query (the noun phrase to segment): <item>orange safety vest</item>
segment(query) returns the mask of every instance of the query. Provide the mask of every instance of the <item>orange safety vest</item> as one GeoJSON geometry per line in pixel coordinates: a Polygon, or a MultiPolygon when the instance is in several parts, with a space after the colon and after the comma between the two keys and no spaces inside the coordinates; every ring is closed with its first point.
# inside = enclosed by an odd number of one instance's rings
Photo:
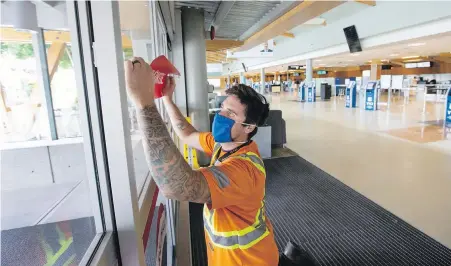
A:
{"type": "Polygon", "coordinates": [[[265,213],[265,197],[264,193],[266,174],[264,164],[258,153],[256,144],[252,143],[233,154],[222,163],[217,161],[220,145],[215,143],[212,155],[211,166],[202,170],[209,184],[212,196],[212,204],[204,204],[203,216],[209,265],[278,265],[278,251],[274,239],[272,226],[265,213]],[[233,201],[235,197],[243,197],[237,205],[228,205],[227,200],[233,201]],[[215,202],[218,198],[226,201],[224,204],[215,206],[215,202]],[[249,189],[246,184],[251,184],[252,192],[247,193],[243,190],[249,189]],[[239,184],[243,179],[250,179],[250,182],[239,184]]]}

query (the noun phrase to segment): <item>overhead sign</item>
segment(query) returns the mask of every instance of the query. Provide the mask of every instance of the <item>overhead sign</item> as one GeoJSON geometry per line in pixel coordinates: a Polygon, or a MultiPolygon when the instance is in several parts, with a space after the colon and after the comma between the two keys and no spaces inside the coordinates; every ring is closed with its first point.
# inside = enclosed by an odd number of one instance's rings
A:
{"type": "Polygon", "coordinates": [[[417,63],[407,63],[405,64],[405,68],[422,68],[431,67],[431,62],[419,62],[417,63]]]}
{"type": "Polygon", "coordinates": [[[303,65],[289,65],[288,68],[288,70],[298,70],[305,69],[305,66],[303,65]]]}
{"type": "Polygon", "coordinates": [[[246,51],[236,52],[231,51],[227,50],[227,58],[245,58],[266,57],[272,57],[273,55],[275,46],[274,45],[274,41],[271,39],[253,48],[246,51]]]}
{"type": "Polygon", "coordinates": [[[418,64],[417,62],[417,66],[418,68],[425,67],[431,67],[431,62],[419,62],[418,64]]]}
{"type": "Polygon", "coordinates": [[[323,75],[327,74],[327,71],[325,70],[318,70],[317,73],[319,75],[323,75]]]}

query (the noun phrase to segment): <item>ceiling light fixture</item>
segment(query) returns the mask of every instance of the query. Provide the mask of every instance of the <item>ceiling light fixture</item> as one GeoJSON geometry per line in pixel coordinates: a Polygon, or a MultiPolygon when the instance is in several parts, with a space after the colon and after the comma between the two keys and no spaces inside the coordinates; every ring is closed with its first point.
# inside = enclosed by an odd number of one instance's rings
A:
{"type": "Polygon", "coordinates": [[[397,53],[393,53],[395,54],[390,54],[391,57],[398,56],[400,55],[397,53]]]}
{"type": "Polygon", "coordinates": [[[407,57],[402,57],[402,59],[406,59],[417,58],[421,56],[405,56],[407,57]]]}
{"type": "Polygon", "coordinates": [[[350,55],[352,56],[357,56],[361,55],[357,53],[353,53],[353,54],[350,55]]]}
{"type": "Polygon", "coordinates": [[[422,46],[426,44],[427,43],[412,43],[407,45],[410,47],[413,47],[422,46]]]}
{"type": "Polygon", "coordinates": [[[417,62],[422,61],[424,60],[420,58],[418,59],[405,60],[402,62],[417,62]]]}

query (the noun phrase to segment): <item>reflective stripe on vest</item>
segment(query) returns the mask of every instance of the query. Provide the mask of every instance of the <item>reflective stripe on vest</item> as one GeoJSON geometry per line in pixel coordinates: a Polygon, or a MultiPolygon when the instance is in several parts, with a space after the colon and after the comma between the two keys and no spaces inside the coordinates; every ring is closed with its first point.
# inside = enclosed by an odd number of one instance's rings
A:
{"type": "MultiPolygon", "coordinates": [[[[205,229],[213,245],[226,249],[248,249],[270,234],[265,221],[264,206],[265,202],[263,200],[257,213],[253,224],[243,229],[236,231],[220,232],[216,230],[213,225],[213,216],[215,213],[215,209],[209,210],[206,204],[204,206],[204,213],[203,217],[205,229]]],[[[246,154],[241,154],[231,157],[244,160],[251,162],[259,171],[266,175],[266,173],[262,159],[255,153],[251,152],[247,152],[246,154]]],[[[221,183],[223,184],[226,182],[218,182],[219,180],[223,181],[224,176],[216,176],[215,172],[220,170],[216,168],[212,172],[220,187],[222,188],[221,183]]],[[[215,145],[213,155],[217,152],[220,146],[215,145]]],[[[214,157],[211,165],[215,164],[214,157]]]]}
{"type": "Polygon", "coordinates": [[[251,152],[247,152],[246,154],[241,154],[233,157],[236,158],[243,159],[249,161],[259,170],[266,176],[266,172],[265,169],[264,164],[260,156],[255,153],[251,152]]]}
{"type": "Polygon", "coordinates": [[[262,204],[257,213],[254,224],[243,229],[237,231],[219,232],[215,230],[212,224],[212,218],[214,214],[215,210],[209,210],[205,204],[204,208],[204,224],[207,234],[211,241],[213,245],[226,249],[247,249],[251,247],[267,236],[269,232],[268,228],[266,227],[264,211],[264,201],[262,201],[262,204]]]}

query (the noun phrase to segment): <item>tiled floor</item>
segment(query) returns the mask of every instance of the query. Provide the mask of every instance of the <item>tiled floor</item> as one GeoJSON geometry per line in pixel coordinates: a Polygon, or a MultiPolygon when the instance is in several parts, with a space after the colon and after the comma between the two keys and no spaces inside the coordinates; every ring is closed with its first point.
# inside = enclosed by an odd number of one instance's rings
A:
{"type": "Polygon", "coordinates": [[[391,103],[390,110],[373,112],[356,109],[345,108],[343,99],[336,98],[326,102],[304,103],[290,101],[297,96],[291,92],[285,94],[269,96],[272,109],[281,109],[287,126],[287,146],[304,158],[411,224],[450,248],[451,246],[451,141],[436,138],[438,128],[426,125],[422,121],[441,120],[444,114],[443,104],[427,103],[426,113],[422,113],[424,103],[411,98],[409,103],[403,105],[402,98],[391,103]],[[420,131],[420,136],[411,137],[417,133],[419,127],[425,127],[429,130],[420,131]],[[392,134],[398,131],[406,134],[392,134]]]}

